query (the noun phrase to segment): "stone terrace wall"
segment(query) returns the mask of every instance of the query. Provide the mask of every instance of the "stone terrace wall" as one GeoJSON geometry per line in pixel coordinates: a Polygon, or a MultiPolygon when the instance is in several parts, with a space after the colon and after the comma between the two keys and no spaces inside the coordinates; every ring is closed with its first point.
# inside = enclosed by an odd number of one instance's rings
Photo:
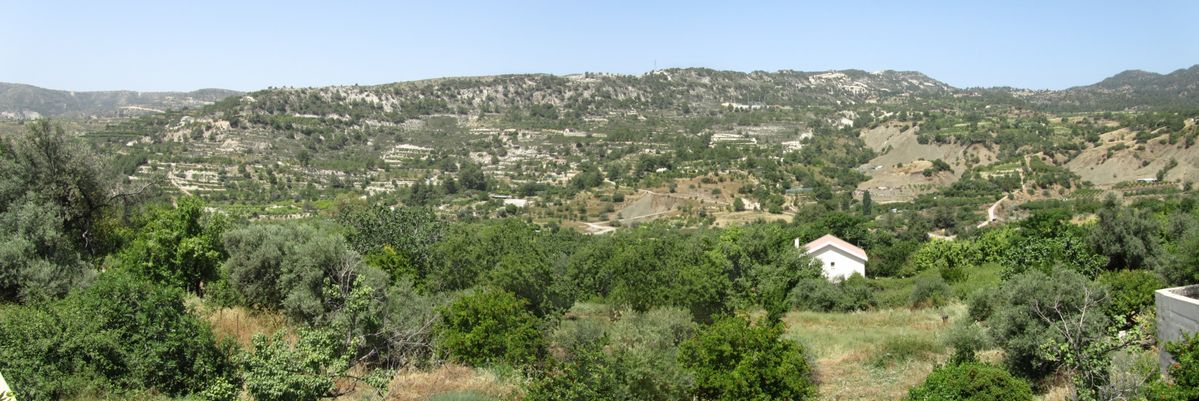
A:
{"type": "MultiPolygon", "coordinates": [[[[1192,297],[1199,297],[1199,284],[1190,286],[1162,289],[1155,292],[1157,335],[1159,345],[1180,340],[1182,333],[1199,333],[1199,300],[1192,297]]],[[[1173,361],[1170,355],[1163,349],[1160,354],[1160,361],[1163,373],[1173,361]]]]}

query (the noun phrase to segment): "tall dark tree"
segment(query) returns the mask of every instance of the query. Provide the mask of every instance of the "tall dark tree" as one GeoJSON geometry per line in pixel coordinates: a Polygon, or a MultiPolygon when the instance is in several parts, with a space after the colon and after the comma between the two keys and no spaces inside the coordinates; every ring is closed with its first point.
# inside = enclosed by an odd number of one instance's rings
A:
{"type": "Polygon", "coordinates": [[[862,213],[865,215],[871,215],[873,210],[873,202],[871,197],[871,193],[868,191],[864,191],[862,197],[862,213]]]}
{"type": "Polygon", "coordinates": [[[479,166],[472,163],[468,163],[463,166],[459,173],[459,182],[463,188],[470,190],[486,191],[488,187],[486,178],[483,172],[479,166]]]}

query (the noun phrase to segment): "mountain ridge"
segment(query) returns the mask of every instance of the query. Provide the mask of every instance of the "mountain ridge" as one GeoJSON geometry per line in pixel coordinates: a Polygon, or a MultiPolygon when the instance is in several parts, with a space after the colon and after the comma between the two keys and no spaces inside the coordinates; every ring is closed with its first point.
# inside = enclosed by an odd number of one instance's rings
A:
{"type": "MultiPolygon", "coordinates": [[[[746,72],[698,67],[657,69],[639,75],[589,72],[562,75],[534,73],[463,77],[444,77],[366,85],[337,85],[306,87],[273,87],[247,92],[215,88],[205,88],[187,92],[77,91],[48,89],[26,84],[0,82],[0,118],[23,119],[46,117],[131,116],[173,109],[203,106],[234,96],[246,94],[348,88],[394,92],[398,97],[412,88],[421,101],[431,94],[426,88],[468,94],[473,90],[484,101],[494,98],[496,90],[531,90],[533,94],[565,90],[554,86],[584,88],[577,97],[596,96],[597,92],[585,90],[588,82],[607,82],[622,87],[607,94],[618,98],[647,99],[669,97],[671,103],[694,101],[711,103],[802,104],[813,103],[834,106],[844,103],[902,101],[906,98],[931,98],[983,92],[1010,95],[1035,107],[1058,111],[1107,111],[1191,108],[1199,107],[1199,68],[1198,64],[1165,74],[1133,69],[1120,72],[1093,84],[1058,90],[1034,90],[1010,87],[958,88],[918,71],[888,70],[869,72],[858,69],[807,71],[784,69],[771,72],[758,70],[746,72]]],[[[527,93],[521,104],[536,102],[538,97],[527,93]]]]}

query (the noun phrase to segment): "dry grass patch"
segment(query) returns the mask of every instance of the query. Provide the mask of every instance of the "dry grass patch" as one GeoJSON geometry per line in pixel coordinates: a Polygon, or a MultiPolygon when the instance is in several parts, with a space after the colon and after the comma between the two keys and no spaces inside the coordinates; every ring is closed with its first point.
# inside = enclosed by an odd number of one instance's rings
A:
{"type": "Polygon", "coordinates": [[[249,347],[254,334],[270,335],[280,330],[289,329],[285,318],[277,314],[251,310],[244,307],[233,307],[210,310],[200,308],[196,311],[211,324],[214,335],[220,340],[231,338],[244,347],[249,347]]]}
{"type": "Polygon", "coordinates": [[[918,310],[898,309],[850,313],[794,312],[783,318],[788,327],[787,337],[799,340],[807,348],[814,361],[821,400],[892,400],[904,398],[909,388],[922,382],[935,365],[946,361],[951,350],[941,345],[941,335],[950,329],[955,321],[965,316],[965,305],[956,304],[945,307],[918,310]],[[881,354],[901,352],[906,354],[902,357],[885,357],[885,363],[879,363],[881,354]],[[947,323],[942,320],[942,314],[951,317],[947,323]],[[901,344],[895,339],[904,339],[901,344]]]}
{"type": "Polygon", "coordinates": [[[518,399],[521,394],[519,385],[489,370],[448,364],[429,371],[411,370],[397,373],[388,387],[387,401],[424,401],[439,395],[475,394],[497,399],[518,399]]]}

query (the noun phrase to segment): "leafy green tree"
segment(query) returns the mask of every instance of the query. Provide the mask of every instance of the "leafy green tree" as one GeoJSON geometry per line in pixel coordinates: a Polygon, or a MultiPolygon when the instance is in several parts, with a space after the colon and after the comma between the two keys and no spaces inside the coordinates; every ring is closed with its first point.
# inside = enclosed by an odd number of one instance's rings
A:
{"type": "Polygon", "coordinates": [[[1115,272],[1105,272],[1098,277],[1098,281],[1105,286],[1110,297],[1108,305],[1107,315],[1121,323],[1122,328],[1130,328],[1136,315],[1146,310],[1154,305],[1154,292],[1166,286],[1165,282],[1155,273],[1142,270],[1123,270],[1115,272]]]}
{"type": "Polygon", "coordinates": [[[491,285],[512,293],[526,301],[534,314],[540,317],[550,315],[565,310],[575,301],[566,289],[562,287],[562,281],[556,278],[557,270],[550,260],[546,259],[541,252],[511,252],[501,257],[494,269],[487,273],[486,281],[491,285]]]}
{"type": "Polygon", "coordinates": [[[904,275],[913,276],[924,271],[937,271],[945,281],[954,282],[964,279],[968,270],[980,263],[980,256],[969,241],[930,240],[910,255],[907,266],[904,271],[904,275]]]}
{"type": "Polygon", "coordinates": [[[749,271],[748,278],[752,282],[751,287],[758,296],[757,302],[768,312],[768,320],[776,322],[791,308],[789,297],[792,291],[802,280],[824,280],[822,271],[817,262],[793,247],[788,247],[774,262],[756,265],[749,271]]]}
{"type": "Polygon", "coordinates": [[[186,197],[179,200],[176,208],[157,211],[151,221],[139,230],[133,242],[117,254],[115,264],[117,268],[128,269],[152,280],[200,294],[204,283],[215,280],[219,277],[219,266],[225,258],[223,246],[220,239],[226,225],[225,220],[218,215],[211,215],[204,212],[202,201],[194,197],[186,197]]]}
{"type": "Polygon", "coordinates": [[[1038,211],[1020,223],[1020,234],[1006,242],[1008,246],[997,261],[1005,268],[1004,277],[1008,278],[1033,269],[1047,272],[1058,266],[1079,272],[1092,278],[1108,265],[1108,258],[1095,252],[1087,242],[1087,230],[1069,222],[1070,214],[1060,210],[1038,211]]]}
{"type": "Polygon", "coordinates": [[[498,290],[486,289],[461,297],[443,309],[436,329],[438,346],[449,354],[451,359],[475,366],[503,363],[515,366],[522,366],[535,360],[542,352],[542,342],[537,320],[526,308],[525,302],[509,292],[498,290]]]}
{"type": "Polygon", "coordinates": [[[680,358],[684,366],[693,373],[696,383],[696,398],[704,400],[763,400],[782,399],[801,400],[815,397],[816,387],[811,381],[812,372],[805,359],[803,348],[796,343],[780,338],[783,331],[782,325],[755,326],[745,319],[737,317],[728,317],[716,321],[680,346],[680,358]]]}
{"type": "Polygon", "coordinates": [[[346,240],[352,249],[361,255],[366,255],[367,259],[387,263],[377,266],[392,273],[393,279],[407,272],[414,272],[418,281],[422,280],[431,268],[433,248],[446,234],[446,225],[429,208],[391,208],[381,205],[364,207],[347,209],[340,214],[338,220],[342,225],[347,227],[346,240]]]}
{"type": "Polygon", "coordinates": [[[965,363],[936,367],[923,383],[909,390],[907,400],[918,401],[1030,401],[1034,399],[1030,385],[1025,381],[1015,377],[1002,368],[978,363],[965,363]]]}
{"type": "Polygon", "coordinates": [[[1174,250],[1165,255],[1164,261],[1156,267],[1156,271],[1171,285],[1188,285],[1199,281],[1199,234],[1191,232],[1178,239],[1174,250]]]}

